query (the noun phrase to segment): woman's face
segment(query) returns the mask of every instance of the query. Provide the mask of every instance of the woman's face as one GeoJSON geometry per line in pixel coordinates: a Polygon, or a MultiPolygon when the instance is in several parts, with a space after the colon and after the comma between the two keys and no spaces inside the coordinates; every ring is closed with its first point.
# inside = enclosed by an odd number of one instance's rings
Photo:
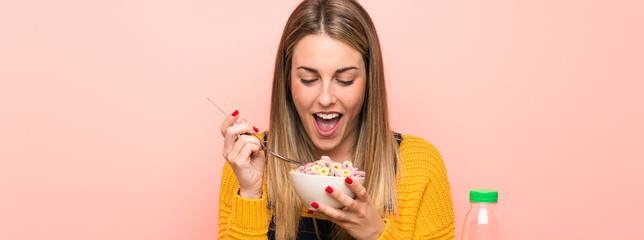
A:
{"type": "MultiPolygon", "coordinates": [[[[304,37],[296,45],[293,51],[291,74],[292,97],[304,128],[321,154],[332,156],[345,156],[352,153],[354,144],[357,137],[359,123],[358,119],[364,99],[366,84],[366,75],[365,64],[361,54],[346,43],[323,34],[313,34],[304,37]]],[[[342,161],[347,159],[337,159],[342,161]]]]}

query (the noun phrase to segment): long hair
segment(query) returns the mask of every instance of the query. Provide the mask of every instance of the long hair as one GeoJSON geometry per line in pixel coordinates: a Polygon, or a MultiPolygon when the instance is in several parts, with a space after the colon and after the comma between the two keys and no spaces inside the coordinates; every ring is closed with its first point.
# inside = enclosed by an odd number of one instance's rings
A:
{"type": "MultiPolygon", "coordinates": [[[[304,162],[311,162],[320,158],[312,141],[306,132],[294,104],[290,86],[293,50],[297,43],[304,37],[311,34],[323,34],[346,43],[361,53],[366,66],[367,80],[365,95],[359,118],[358,136],[355,144],[354,165],[366,172],[364,186],[383,217],[393,214],[397,215],[396,169],[400,171],[399,157],[399,149],[389,124],[382,56],[378,37],[372,21],[367,12],[355,0],[304,0],[290,15],[281,38],[276,58],[273,82],[268,141],[269,147],[281,153],[304,162]]],[[[288,171],[296,166],[269,156],[267,167],[267,181],[268,203],[275,220],[277,239],[294,239],[297,233],[303,204],[295,194],[288,177],[288,171]]],[[[346,231],[336,226],[334,239],[345,239],[350,238],[346,231]]]]}

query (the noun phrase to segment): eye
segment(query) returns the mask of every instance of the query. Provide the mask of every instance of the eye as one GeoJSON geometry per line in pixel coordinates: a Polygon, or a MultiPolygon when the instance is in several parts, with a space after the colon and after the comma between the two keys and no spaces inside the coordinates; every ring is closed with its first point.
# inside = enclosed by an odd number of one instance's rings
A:
{"type": "Polygon", "coordinates": [[[308,85],[311,84],[317,80],[318,79],[309,79],[311,80],[307,79],[300,79],[301,83],[306,84],[304,85],[308,85]]]}
{"type": "Polygon", "coordinates": [[[350,85],[354,83],[355,79],[351,80],[346,80],[348,81],[342,80],[337,79],[338,82],[342,85],[346,86],[350,85]]]}

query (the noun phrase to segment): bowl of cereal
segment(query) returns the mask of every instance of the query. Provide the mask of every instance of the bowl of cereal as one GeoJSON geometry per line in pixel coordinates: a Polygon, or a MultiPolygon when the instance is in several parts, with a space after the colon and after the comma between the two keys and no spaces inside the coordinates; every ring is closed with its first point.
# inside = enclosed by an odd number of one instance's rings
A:
{"type": "Polygon", "coordinates": [[[290,175],[292,184],[296,193],[308,209],[315,210],[310,204],[313,202],[323,203],[335,208],[345,207],[324,190],[330,185],[334,190],[339,191],[352,198],[355,198],[355,194],[349,188],[345,182],[346,177],[350,177],[362,185],[365,176],[365,172],[353,167],[351,161],[344,161],[343,163],[333,162],[328,156],[322,156],[320,160],[307,164],[291,170],[290,175]]]}

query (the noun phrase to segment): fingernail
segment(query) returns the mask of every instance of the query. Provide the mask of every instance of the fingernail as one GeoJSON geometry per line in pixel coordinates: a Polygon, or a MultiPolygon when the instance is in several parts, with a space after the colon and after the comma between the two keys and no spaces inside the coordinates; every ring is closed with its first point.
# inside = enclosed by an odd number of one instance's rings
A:
{"type": "Polygon", "coordinates": [[[232,114],[233,117],[238,115],[239,114],[238,110],[235,110],[232,114]]]}
{"type": "Polygon", "coordinates": [[[259,131],[258,128],[257,128],[253,126],[253,130],[257,133],[259,131]]]}
{"type": "Polygon", "coordinates": [[[319,209],[319,206],[317,202],[313,202],[312,201],[311,206],[317,209],[318,207],[319,209]]]}
{"type": "Polygon", "coordinates": [[[353,180],[349,177],[348,176],[345,180],[346,183],[348,184],[352,184],[353,180]]]}
{"type": "Polygon", "coordinates": [[[307,210],[307,211],[308,214],[312,214],[314,212],[310,210],[307,210]]]}
{"type": "Polygon", "coordinates": [[[324,189],[329,193],[333,193],[333,189],[329,186],[326,187],[328,188],[324,189]]]}

